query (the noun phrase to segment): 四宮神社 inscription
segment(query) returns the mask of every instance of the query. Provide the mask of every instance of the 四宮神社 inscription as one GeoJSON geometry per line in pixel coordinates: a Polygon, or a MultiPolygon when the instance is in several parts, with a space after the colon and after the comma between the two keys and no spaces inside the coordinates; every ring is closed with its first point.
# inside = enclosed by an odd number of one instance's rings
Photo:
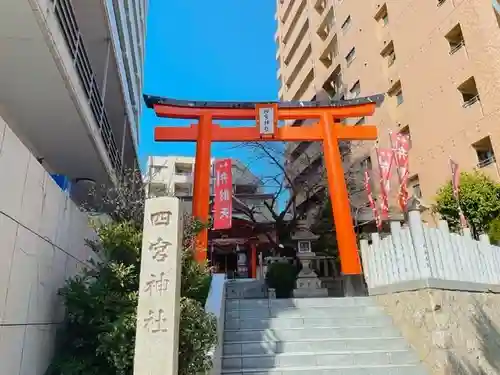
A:
{"type": "Polygon", "coordinates": [[[143,241],[141,256],[141,264],[139,298],[137,316],[134,370],[134,375],[177,375],[180,289],[181,245],[182,226],[179,199],[172,197],[161,197],[146,200],[144,216],[143,241]]]}
{"type": "Polygon", "coordinates": [[[158,276],[154,273],[150,274],[150,278],[149,280],[145,282],[145,285],[144,292],[149,293],[149,296],[153,296],[155,293],[161,296],[163,292],[167,290],[168,286],[168,280],[166,276],[165,272],[161,272],[158,276]]]}

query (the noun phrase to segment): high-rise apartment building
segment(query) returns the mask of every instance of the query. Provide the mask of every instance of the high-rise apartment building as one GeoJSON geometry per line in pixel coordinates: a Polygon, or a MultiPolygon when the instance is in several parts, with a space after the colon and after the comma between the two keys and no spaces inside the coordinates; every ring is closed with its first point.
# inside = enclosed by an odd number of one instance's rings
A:
{"type": "Polygon", "coordinates": [[[66,175],[73,180],[88,180],[107,184],[118,181],[125,168],[137,168],[138,125],[140,120],[146,21],[148,0],[100,0],[96,1],[74,0],[6,0],[1,3],[0,20],[0,114],[23,142],[49,172],[66,175]]]}
{"type": "MultiPolygon", "coordinates": [[[[463,170],[480,169],[498,180],[499,170],[495,157],[500,144],[500,18],[495,9],[500,10],[497,0],[451,0],[277,0],[277,26],[275,38],[279,49],[276,56],[279,61],[278,77],[281,82],[279,94],[281,100],[345,99],[380,93],[387,93],[385,101],[372,118],[352,119],[352,126],[371,123],[380,126],[380,147],[389,146],[388,131],[410,133],[412,144],[410,159],[410,191],[430,203],[437,190],[450,177],[449,156],[458,162],[463,170]]],[[[298,143],[289,146],[288,166],[296,178],[308,180],[317,174],[322,162],[320,144],[298,143]],[[307,155],[310,163],[299,162],[307,155]]],[[[370,167],[371,161],[375,161],[374,144],[352,145],[350,161],[370,167]]]]}

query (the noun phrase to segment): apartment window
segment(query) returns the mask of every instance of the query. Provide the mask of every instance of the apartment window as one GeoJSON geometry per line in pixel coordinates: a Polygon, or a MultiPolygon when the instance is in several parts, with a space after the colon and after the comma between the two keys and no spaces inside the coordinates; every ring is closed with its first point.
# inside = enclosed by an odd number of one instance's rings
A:
{"type": "Polygon", "coordinates": [[[167,168],[164,166],[154,166],[154,165],[150,167],[150,171],[151,177],[152,177],[156,176],[160,174],[164,168],[167,168]]]}
{"type": "Polygon", "coordinates": [[[322,14],[326,8],[327,4],[327,0],[318,0],[315,5],[315,8],[319,14],[322,14]]]}
{"type": "Polygon", "coordinates": [[[460,24],[457,24],[456,26],[451,29],[449,33],[445,35],[445,37],[449,44],[450,49],[449,54],[453,54],[463,47],[465,44],[463,35],[460,24]]]}
{"type": "Polygon", "coordinates": [[[493,148],[490,137],[488,136],[471,145],[476,152],[478,163],[477,167],[482,168],[492,164],[496,162],[496,160],[493,148]]]}
{"type": "Polygon", "coordinates": [[[403,93],[401,87],[398,92],[397,92],[395,96],[396,96],[396,101],[398,106],[402,104],[404,101],[403,93]]]}
{"type": "Polygon", "coordinates": [[[365,125],[364,124],[366,123],[366,119],[365,117],[361,117],[355,124],[355,126],[365,125]]]}
{"type": "Polygon", "coordinates": [[[401,105],[404,101],[403,92],[401,84],[402,83],[398,80],[389,91],[388,94],[393,97],[395,97],[396,102],[397,106],[401,105]]]}
{"type": "Polygon", "coordinates": [[[152,183],[148,184],[148,197],[154,198],[155,197],[161,197],[168,196],[168,188],[166,184],[160,183],[152,183]]]}
{"type": "Polygon", "coordinates": [[[360,163],[363,170],[372,170],[372,161],[370,156],[367,157],[360,162],[362,163],[360,163]]]}
{"type": "Polygon", "coordinates": [[[410,129],[408,125],[402,127],[399,132],[400,134],[408,136],[408,138],[410,142],[410,149],[411,147],[411,140],[412,142],[411,136],[410,129]]]}
{"type": "Polygon", "coordinates": [[[360,81],[358,80],[352,87],[350,90],[350,99],[353,99],[359,97],[360,93],[360,81]]]}
{"type": "Polygon", "coordinates": [[[191,190],[189,186],[179,184],[175,184],[175,196],[181,197],[182,196],[190,196],[191,194],[191,190]]]}
{"type": "Polygon", "coordinates": [[[325,49],[320,57],[320,61],[326,66],[324,67],[329,67],[332,65],[333,61],[338,54],[338,44],[337,35],[335,35],[332,39],[327,48],[325,48],[325,49]]]}
{"type": "Polygon", "coordinates": [[[178,175],[184,176],[191,175],[192,173],[192,166],[191,164],[177,163],[175,165],[175,174],[178,175]]]}
{"type": "Polygon", "coordinates": [[[379,22],[384,26],[386,26],[389,22],[389,20],[387,6],[388,5],[384,4],[377,13],[375,17],[376,21],[379,22]]]}
{"type": "Polygon", "coordinates": [[[394,63],[396,61],[396,57],[394,45],[393,41],[391,41],[383,50],[381,53],[381,54],[387,61],[388,68],[389,67],[391,67],[394,63]]]}
{"type": "Polygon", "coordinates": [[[345,33],[347,32],[351,25],[351,16],[349,15],[343,23],[341,27],[342,32],[345,33]]]}
{"type": "Polygon", "coordinates": [[[409,180],[409,185],[411,188],[413,195],[418,198],[422,198],[422,193],[418,175],[413,175],[409,180]]]}
{"type": "Polygon", "coordinates": [[[342,75],[340,69],[340,64],[331,74],[328,78],[323,85],[323,90],[328,94],[330,99],[332,99],[341,91],[342,87],[342,75]]]}
{"type": "Polygon", "coordinates": [[[356,51],[354,46],[347,55],[345,59],[346,59],[347,65],[347,66],[351,66],[350,65],[355,58],[356,54],[356,51]]]}
{"type": "Polygon", "coordinates": [[[461,93],[463,102],[462,107],[466,108],[472,105],[480,100],[478,91],[474,77],[470,77],[465,81],[458,87],[458,91],[461,93]]]}

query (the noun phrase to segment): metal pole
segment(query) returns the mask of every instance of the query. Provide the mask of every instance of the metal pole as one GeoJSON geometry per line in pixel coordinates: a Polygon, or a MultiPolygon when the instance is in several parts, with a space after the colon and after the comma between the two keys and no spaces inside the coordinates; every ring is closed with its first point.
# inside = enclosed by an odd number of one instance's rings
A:
{"type": "Polygon", "coordinates": [[[107,45],[107,49],[105,62],[104,73],[103,81],[101,87],[101,108],[100,121],[99,126],[100,124],[101,126],[104,113],[104,106],[106,94],[108,76],[109,64],[111,49],[111,43],[109,38],[106,39],[107,45]]]}
{"type": "Polygon", "coordinates": [[[121,174],[123,177],[124,167],[124,160],[125,144],[127,128],[127,120],[128,118],[126,113],[126,111],[124,115],[123,132],[122,136],[121,155],[121,174]]]}

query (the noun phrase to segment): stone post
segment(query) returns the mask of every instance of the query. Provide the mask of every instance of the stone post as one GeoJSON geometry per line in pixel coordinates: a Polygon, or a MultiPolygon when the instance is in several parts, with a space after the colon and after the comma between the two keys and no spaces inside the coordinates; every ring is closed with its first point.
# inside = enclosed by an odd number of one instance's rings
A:
{"type": "Polygon", "coordinates": [[[178,345],[180,302],[181,250],[183,225],[182,225],[179,199],[172,197],[147,198],[145,205],[140,277],[134,364],[134,375],[177,375],[178,369],[178,345]]]}
{"type": "Polygon", "coordinates": [[[431,277],[432,273],[427,245],[425,238],[423,225],[421,219],[421,206],[419,200],[414,197],[409,199],[407,206],[408,208],[408,222],[419,271],[419,275],[421,279],[427,279],[431,277]]]}
{"type": "Polygon", "coordinates": [[[490,244],[490,239],[488,235],[489,234],[483,233],[479,235],[479,241],[484,244],[490,244]]]}

